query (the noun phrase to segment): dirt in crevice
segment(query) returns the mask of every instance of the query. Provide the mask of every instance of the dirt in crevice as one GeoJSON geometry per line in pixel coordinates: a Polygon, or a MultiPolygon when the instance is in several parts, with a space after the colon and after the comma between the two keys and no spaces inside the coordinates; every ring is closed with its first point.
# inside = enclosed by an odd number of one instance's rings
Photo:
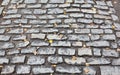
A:
{"type": "Polygon", "coordinates": [[[3,0],[0,0],[0,6],[1,4],[3,0]]]}

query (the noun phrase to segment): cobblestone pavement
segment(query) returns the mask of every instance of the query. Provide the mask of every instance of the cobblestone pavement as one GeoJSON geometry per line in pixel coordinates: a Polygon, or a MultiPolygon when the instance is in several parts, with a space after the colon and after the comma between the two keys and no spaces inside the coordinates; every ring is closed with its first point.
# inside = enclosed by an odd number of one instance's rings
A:
{"type": "Polygon", "coordinates": [[[107,1],[83,0],[3,0],[0,9],[1,18],[0,19],[0,71],[1,75],[7,75],[5,74],[14,75],[36,75],[34,74],[43,75],[120,75],[120,26],[118,18],[115,14],[115,10],[114,9],[111,1],[107,1]]]}

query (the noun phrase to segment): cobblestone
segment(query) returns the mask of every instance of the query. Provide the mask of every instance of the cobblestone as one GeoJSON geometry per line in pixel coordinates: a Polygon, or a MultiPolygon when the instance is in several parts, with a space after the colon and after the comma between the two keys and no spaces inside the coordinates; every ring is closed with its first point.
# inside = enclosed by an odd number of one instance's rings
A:
{"type": "Polygon", "coordinates": [[[113,5],[114,2],[107,0],[2,0],[0,8],[0,74],[3,75],[45,75],[73,75],[71,74],[78,75],[119,75],[120,57],[119,49],[120,47],[120,27],[119,20],[113,5]]]}
{"type": "Polygon", "coordinates": [[[15,70],[15,65],[6,65],[3,69],[2,67],[2,71],[1,74],[12,74],[15,70]]]}

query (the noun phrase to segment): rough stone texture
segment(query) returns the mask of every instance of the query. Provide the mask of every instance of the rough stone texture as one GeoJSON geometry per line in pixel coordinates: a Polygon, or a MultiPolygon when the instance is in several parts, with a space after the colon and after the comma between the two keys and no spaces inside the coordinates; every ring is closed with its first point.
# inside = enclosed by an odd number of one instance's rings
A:
{"type": "Polygon", "coordinates": [[[33,74],[44,74],[49,73],[53,73],[54,71],[51,67],[41,66],[36,66],[38,67],[34,67],[32,70],[33,74]]]}
{"type": "Polygon", "coordinates": [[[114,3],[116,6],[116,3],[109,0],[0,0],[1,4],[0,9],[0,74],[3,75],[40,75],[119,75],[120,71],[119,72],[120,60],[120,25],[119,20],[113,5],[114,3]]]}
{"type": "Polygon", "coordinates": [[[59,65],[56,67],[56,71],[62,73],[81,73],[81,68],[76,66],[66,66],[68,65],[64,66],[59,65]]]}
{"type": "Polygon", "coordinates": [[[86,56],[84,55],[92,56],[92,50],[89,48],[79,48],[78,51],[78,55],[81,56],[86,56]]]}
{"type": "Polygon", "coordinates": [[[17,73],[18,74],[29,74],[30,72],[30,66],[26,65],[21,65],[17,66],[16,74],[17,73]]]}
{"type": "Polygon", "coordinates": [[[75,60],[71,58],[65,58],[65,62],[68,64],[74,64],[72,65],[76,64],[79,65],[87,63],[86,62],[85,58],[78,57],[77,56],[75,60]]]}
{"type": "Polygon", "coordinates": [[[4,66],[4,68],[2,68],[1,74],[12,74],[15,70],[15,65],[8,65],[4,66]]]}
{"type": "Polygon", "coordinates": [[[101,71],[101,75],[119,75],[120,71],[120,67],[114,66],[115,67],[109,66],[102,66],[100,67],[101,71]]]}
{"type": "Polygon", "coordinates": [[[25,59],[25,56],[15,56],[17,57],[13,57],[11,60],[11,63],[24,63],[25,59]]]}
{"type": "Polygon", "coordinates": [[[27,64],[32,65],[36,65],[43,64],[45,61],[45,59],[40,56],[30,56],[28,59],[27,64]]]}

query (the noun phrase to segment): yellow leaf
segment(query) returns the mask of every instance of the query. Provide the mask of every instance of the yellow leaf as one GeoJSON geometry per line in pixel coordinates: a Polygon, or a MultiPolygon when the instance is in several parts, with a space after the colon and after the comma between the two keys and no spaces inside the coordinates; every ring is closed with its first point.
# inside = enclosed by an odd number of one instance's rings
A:
{"type": "Polygon", "coordinates": [[[52,67],[56,67],[58,65],[52,65],[52,67]]]}
{"type": "Polygon", "coordinates": [[[84,43],[83,47],[86,48],[86,45],[84,43]]]}
{"type": "Polygon", "coordinates": [[[52,39],[48,41],[50,44],[54,42],[53,41],[52,39]]]}
{"type": "Polygon", "coordinates": [[[119,49],[118,47],[117,52],[120,52],[120,48],[119,49]]]}
{"type": "Polygon", "coordinates": [[[24,31],[25,32],[28,30],[25,28],[24,31]]]}
{"type": "Polygon", "coordinates": [[[112,29],[115,29],[115,27],[116,26],[112,25],[112,29]]]}

